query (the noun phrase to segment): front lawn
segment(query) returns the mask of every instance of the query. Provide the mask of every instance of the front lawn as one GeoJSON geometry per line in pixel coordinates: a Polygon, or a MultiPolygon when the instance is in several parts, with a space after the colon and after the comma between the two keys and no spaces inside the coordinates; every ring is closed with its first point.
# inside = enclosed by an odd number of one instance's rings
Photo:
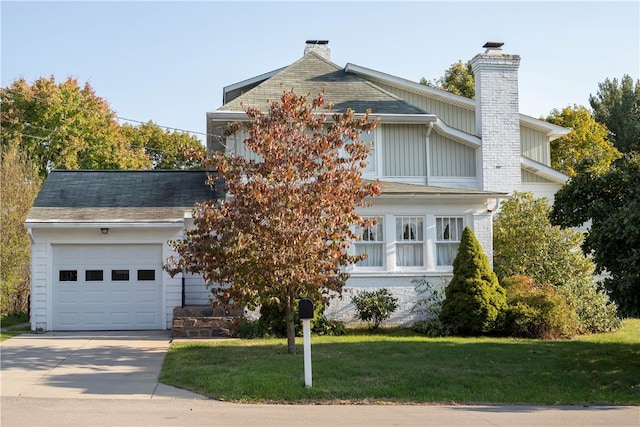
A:
{"type": "Polygon", "coordinates": [[[312,336],[313,388],[304,388],[304,371],[301,338],[298,342],[298,355],[286,355],[287,348],[285,339],[180,341],[174,342],[166,358],[160,377],[160,382],[196,392],[214,399],[241,402],[302,402],[307,403],[368,402],[487,404],[608,405],[640,405],[640,319],[625,320],[623,329],[614,333],[590,335],[562,341],[550,341],[502,338],[429,338],[407,331],[384,334],[353,333],[340,337],[312,336]]]}

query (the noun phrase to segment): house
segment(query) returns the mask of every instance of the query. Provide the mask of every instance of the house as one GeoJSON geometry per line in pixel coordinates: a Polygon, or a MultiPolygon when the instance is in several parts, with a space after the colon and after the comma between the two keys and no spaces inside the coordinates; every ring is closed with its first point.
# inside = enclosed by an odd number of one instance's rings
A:
{"type": "MultiPolygon", "coordinates": [[[[381,180],[383,194],[371,200],[372,206],[362,209],[361,215],[378,218],[375,228],[360,231],[362,239],[354,244],[353,251],[368,254],[367,259],[350,268],[351,276],[347,283],[347,291],[387,287],[399,298],[399,309],[389,321],[406,324],[412,320],[411,309],[416,299],[414,279],[424,278],[437,285],[452,273],[452,265],[464,226],[470,226],[491,260],[492,256],[492,220],[500,202],[515,191],[527,191],[550,198],[567,181],[567,176],[550,167],[550,141],[567,134],[570,130],[518,113],[518,71],[520,56],[504,53],[501,43],[490,42],[483,46],[486,50],[471,59],[476,85],[476,101],[350,63],[343,67],[332,63],[328,41],[308,40],[302,58],[290,65],[225,87],[223,91],[223,106],[207,115],[208,150],[224,150],[251,157],[242,145],[244,134],[225,138],[223,131],[229,121],[247,120],[243,107],[254,107],[268,112],[268,100],[277,100],[284,90],[294,88],[297,93],[315,95],[323,91],[326,103],[333,103],[332,112],[343,112],[349,108],[360,114],[371,108],[372,116],[380,120],[374,134],[362,136],[373,141],[369,166],[363,171],[365,178],[381,180]]],[[[354,319],[348,297],[331,304],[328,315],[346,321],[354,319]]]]}
{"type": "MultiPolygon", "coordinates": [[[[383,193],[359,213],[378,219],[376,226],[359,232],[362,237],[351,250],[369,255],[366,260],[350,267],[346,291],[387,287],[399,300],[399,308],[389,322],[405,325],[413,320],[411,309],[416,299],[413,279],[425,278],[435,284],[452,274],[452,264],[464,226],[470,226],[491,260],[493,217],[501,201],[515,191],[531,191],[540,196],[552,196],[568,178],[550,167],[550,141],[567,134],[570,130],[518,113],[518,76],[519,56],[504,53],[501,43],[486,43],[486,51],[475,56],[472,61],[476,82],[476,101],[350,63],[343,67],[332,62],[327,41],[308,41],[302,58],[290,65],[223,88],[223,106],[207,114],[208,150],[221,150],[251,156],[242,146],[243,134],[227,137],[223,132],[229,121],[248,120],[243,107],[253,106],[267,112],[267,100],[277,100],[284,90],[295,89],[297,93],[324,94],[336,113],[351,108],[359,115],[370,109],[380,121],[374,133],[362,136],[372,141],[372,155],[363,176],[381,181],[383,193]]],[[[209,294],[199,276],[170,277],[161,267],[172,253],[167,241],[180,238],[192,223],[191,208],[196,201],[218,196],[205,184],[206,172],[166,171],[53,171],[46,181],[25,223],[32,240],[32,276],[31,327],[45,330],[170,329],[174,307],[209,303],[209,294]]],[[[348,296],[331,304],[326,315],[349,322],[354,318],[348,296]]]]}

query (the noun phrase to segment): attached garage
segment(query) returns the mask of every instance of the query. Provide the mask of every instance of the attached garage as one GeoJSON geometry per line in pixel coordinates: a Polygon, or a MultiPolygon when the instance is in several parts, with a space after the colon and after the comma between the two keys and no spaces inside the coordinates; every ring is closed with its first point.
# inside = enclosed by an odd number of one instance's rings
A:
{"type": "MultiPolygon", "coordinates": [[[[192,224],[191,211],[196,202],[224,197],[219,193],[214,193],[207,184],[207,173],[203,171],[56,171],[49,174],[25,222],[31,241],[31,326],[33,330],[58,331],[142,330],[170,329],[174,309],[185,303],[185,296],[194,293],[192,289],[185,291],[185,283],[179,275],[171,277],[162,267],[173,254],[169,241],[182,238],[185,228],[192,224]]],[[[201,279],[198,286],[207,291],[201,279]]]]}
{"type": "Polygon", "coordinates": [[[162,245],[53,245],[53,330],[133,330],[164,329],[162,310],[162,245]]]}

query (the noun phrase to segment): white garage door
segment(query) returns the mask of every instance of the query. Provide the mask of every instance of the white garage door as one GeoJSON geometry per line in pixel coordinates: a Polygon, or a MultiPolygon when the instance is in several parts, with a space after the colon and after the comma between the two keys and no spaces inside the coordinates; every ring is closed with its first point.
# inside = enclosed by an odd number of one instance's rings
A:
{"type": "Polygon", "coordinates": [[[162,270],[162,245],[55,245],[53,249],[53,330],[130,330],[163,329],[161,276],[162,270]]]}

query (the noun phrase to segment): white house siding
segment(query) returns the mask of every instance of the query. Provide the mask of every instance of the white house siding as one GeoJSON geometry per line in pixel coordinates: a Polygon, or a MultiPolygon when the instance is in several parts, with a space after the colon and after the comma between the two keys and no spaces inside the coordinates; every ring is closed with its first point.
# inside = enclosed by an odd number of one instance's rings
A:
{"type": "Polygon", "coordinates": [[[474,135],[476,134],[475,109],[471,108],[466,108],[456,105],[438,100],[406,90],[400,89],[394,86],[376,80],[375,84],[384,89],[398,96],[409,103],[431,114],[435,114],[446,124],[467,133],[474,135]]]}
{"type": "Polygon", "coordinates": [[[443,278],[449,280],[452,274],[452,266],[437,266],[435,258],[436,234],[435,222],[437,217],[463,217],[464,226],[470,226],[487,255],[492,253],[492,213],[487,210],[494,207],[495,200],[478,201],[473,204],[463,200],[423,199],[375,199],[373,206],[360,210],[361,215],[381,217],[384,224],[384,248],[385,258],[383,267],[349,267],[350,276],[345,287],[342,300],[334,300],[326,312],[327,317],[350,323],[355,322],[355,311],[349,297],[360,290],[374,290],[386,287],[398,300],[398,308],[387,323],[391,325],[409,325],[420,318],[412,309],[420,296],[416,293],[414,280],[424,278],[434,285],[441,286],[443,278]],[[395,262],[395,219],[399,216],[423,217],[424,221],[424,250],[425,258],[423,267],[396,267],[395,262]]]}
{"type": "Polygon", "coordinates": [[[543,164],[549,166],[551,161],[550,156],[550,149],[549,138],[542,132],[521,125],[520,128],[521,154],[533,160],[543,164]]]}
{"type": "MultiPolygon", "coordinates": [[[[41,225],[31,227],[32,246],[31,317],[30,323],[33,330],[53,330],[53,290],[52,286],[54,281],[54,245],[146,245],[153,244],[162,245],[162,258],[158,262],[164,264],[168,258],[173,253],[167,242],[182,235],[182,225],[162,227],[127,227],[115,224],[109,226],[109,232],[105,236],[100,233],[100,225],[73,225],[56,223],[49,227],[41,225]]],[[[170,330],[173,314],[173,308],[181,305],[182,294],[180,274],[172,279],[164,269],[161,274],[161,284],[163,297],[161,313],[164,319],[163,327],[170,330]]]]}
{"type": "Polygon", "coordinates": [[[430,163],[430,176],[437,177],[476,177],[476,151],[472,148],[454,141],[436,132],[432,132],[429,137],[430,163]]]}
{"type": "MultiPolygon", "coordinates": [[[[379,144],[382,147],[383,177],[426,177],[426,127],[423,125],[380,125],[379,135],[381,135],[379,144]]],[[[424,183],[424,179],[418,181],[424,183]]]]}
{"type": "Polygon", "coordinates": [[[533,193],[534,197],[539,198],[546,197],[551,205],[554,203],[555,197],[555,193],[561,188],[560,184],[549,182],[523,182],[522,187],[522,192],[529,192],[533,193]]]}
{"type": "Polygon", "coordinates": [[[212,294],[210,290],[206,288],[204,280],[200,275],[189,273],[185,274],[185,305],[208,305],[211,301],[212,294]]]}

